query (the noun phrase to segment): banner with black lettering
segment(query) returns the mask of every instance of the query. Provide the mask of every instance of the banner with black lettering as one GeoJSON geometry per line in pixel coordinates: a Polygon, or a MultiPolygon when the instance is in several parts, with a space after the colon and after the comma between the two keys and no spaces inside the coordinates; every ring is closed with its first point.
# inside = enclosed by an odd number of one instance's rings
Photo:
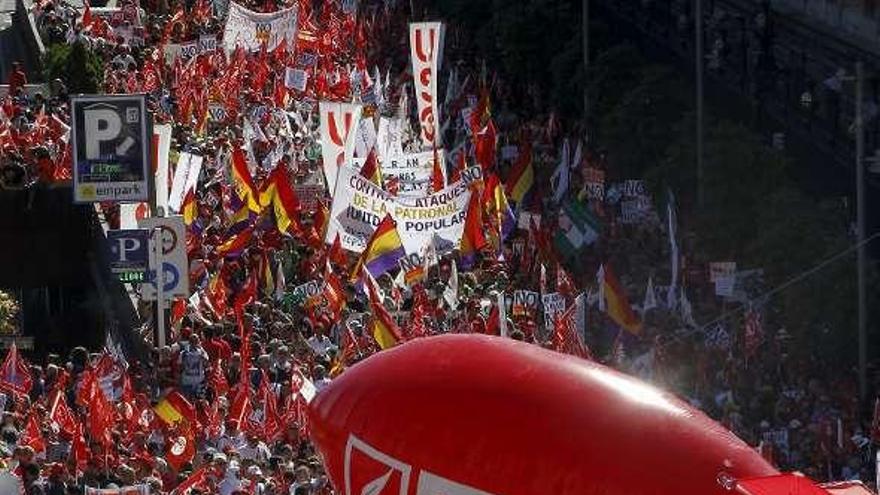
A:
{"type": "MultiPolygon", "coordinates": [[[[415,153],[404,153],[387,156],[379,161],[381,174],[386,190],[397,196],[425,196],[431,194],[434,155],[432,151],[415,153]]],[[[444,163],[445,155],[443,150],[437,150],[437,158],[445,177],[445,168],[444,163]]],[[[366,159],[358,157],[353,160],[354,166],[359,171],[363,165],[366,159]]]]}
{"type": "Polygon", "coordinates": [[[280,44],[282,40],[286,40],[288,48],[295,45],[297,37],[297,7],[292,7],[270,13],[260,13],[252,11],[234,2],[230,2],[223,38],[224,47],[228,50],[234,50],[237,45],[251,51],[257,51],[265,44],[267,50],[272,51],[280,44]]]}
{"type": "Polygon", "coordinates": [[[432,195],[420,197],[401,196],[394,197],[349,167],[341,167],[339,172],[331,210],[330,220],[325,240],[328,244],[333,242],[338,232],[343,248],[358,253],[362,252],[376,228],[388,212],[397,223],[397,228],[407,253],[419,253],[436,236],[435,242],[448,242],[455,246],[460,243],[466,215],[467,205],[471,192],[469,185],[482,179],[480,167],[473,167],[463,172],[461,180],[432,195]]]}

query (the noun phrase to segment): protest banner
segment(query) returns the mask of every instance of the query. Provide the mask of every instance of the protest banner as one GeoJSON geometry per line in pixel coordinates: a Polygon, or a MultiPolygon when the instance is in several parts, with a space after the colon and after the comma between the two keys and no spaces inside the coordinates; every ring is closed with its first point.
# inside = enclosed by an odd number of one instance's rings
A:
{"type": "Polygon", "coordinates": [[[540,294],[537,292],[525,290],[516,290],[513,295],[512,314],[514,316],[521,316],[534,315],[540,300],[540,294]]]}
{"type": "Polygon", "coordinates": [[[565,298],[562,294],[555,292],[542,295],[542,303],[544,311],[544,320],[546,328],[553,328],[557,317],[565,312],[566,306],[566,302],[565,298]]]}
{"type": "Polygon", "coordinates": [[[71,98],[74,203],[88,203],[106,201],[145,201],[149,200],[148,175],[151,171],[150,147],[152,139],[143,95],[84,95],[71,98]]]}
{"type": "Polygon", "coordinates": [[[519,229],[528,231],[530,229],[530,225],[534,222],[535,227],[540,227],[542,218],[541,214],[528,212],[528,211],[523,210],[519,212],[517,226],[519,229]]]}
{"type": "Polygon", "coordinates": [[[152,159],[155,178],[155,190],[156,206],[167,214],[168,213],[169,183],[169,160],[172,132],[172,126],[169,124],[158,124],[153,127],[152,159]]]}
{"type": "Polygon", "coordinates": [[[708,264],[709,274],[709,280],[711,283],[715,283],[719,277],[731,276],[735,274],[737,266],[736,262],[724,261],[726,262],[711,262],[708,264]]]}
{"type": "Polygon", "coordinates": [[[362,106],[358,104],[352,104],[321,101],[319,105],[322,154],[324,174],[328,190],[332,192],[335,188],[338,171],[342,164],[352,160],[354,148],[354,132],[349,132],[357,128],[361,114],[362,106]]]}
{"type": "Polygon", "coordinates": [[[442,61],[444,34],[444,25],[439,22],[426,22],[422,23],[410,23],[409,28],[412,67],[419,120],[421,127],[421,139],[424,147],[429,148],[441,145],[441,139],[437,129],[440,121],[439,108],[437,101],[437,79],[442,61]]]}
{"type": "Polygon", "coordinates": [[[603,170],[589,167],[586,167],[583,174],[585,187],[588,199],[603,201],[605,196],[605,173],[603,170]]]}
{"type": "MultiPolygon", "coordinates": [[[[433,166],[435,157],[432,151],[414,153],[403,153],[395,155],[390,155],[380,161],[380,169],[383,180],[387,183],[392,181],[396,183],[395,196],[425,196],[431,194],[433,166]]],[[[444,150],[437,150],[437,159],[441,164],[441,170],[445,179],[444,150]]],[[[355,158],[352,163],[358,171],[363,165],[365,158],[355,158]]]]}
{"type": "Polygon", "coordinates": [[[201,171],[203,157],[185,152],[181,152],[178,161],[175,171],[174,178],[168,200],[168,207],[174,212],[180,212],[184,197],[187,191],[195,188],[201,171]]]}
{"type": "Polygon", "coordinates": [[[150,495],[150,486],[146,484],[138,485],[117,488],[104,488],[104,489],[88,487],[85,488],[85,495],[150,495]]]}
{"type": "Polygon", "coordinates": [[[388,212],[397,223],[397,227],[407,253],[418,253],[436,236],[438,240],[457,246],[461,240],[468,202],[471,192],[469,185],[482,178],[480,168],[474,167],[463,172],[461,180],[430,196],[418,197],[394,197],[348,167],[341,167],[331,209],[330,220],[325,240],[329,245],[339,233],[343,248],[357,253],[362,252],[376,228],[388,212]]]}
{"type": "Polygon", "coordinates": [[[285,39],[288,46],[294,46],[297,38],[297,8],[293,7],[270,13],[260,13],[252,11],[234,2],[230,2],[223,37],[223,43],[225,48],[230,51],[239,46],[251,51],[258,51],[264,45],[269,52],[273,50],[285,39]]]}

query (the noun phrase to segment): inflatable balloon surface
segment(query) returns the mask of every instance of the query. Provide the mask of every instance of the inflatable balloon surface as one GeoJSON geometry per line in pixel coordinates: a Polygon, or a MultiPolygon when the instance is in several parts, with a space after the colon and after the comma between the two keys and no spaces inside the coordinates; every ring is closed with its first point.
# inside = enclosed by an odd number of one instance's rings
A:
{"type": "Polygon", "coordinates": [[[349,369],[316,396],[309,407],[311,431],[338,493],[353,495],[731,495],[719,480],[773,475],[778,472],[735,435],[674,396],[607,367],[509,339],[479,335],[446,335],[419,339],[375,355],[349,369]]]}

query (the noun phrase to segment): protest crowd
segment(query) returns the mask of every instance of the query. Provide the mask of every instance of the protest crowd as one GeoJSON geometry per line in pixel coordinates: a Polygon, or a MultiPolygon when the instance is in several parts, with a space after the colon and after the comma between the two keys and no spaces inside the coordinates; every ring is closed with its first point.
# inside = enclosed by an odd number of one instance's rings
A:
{"type": "MultiPolygon", "coordinates": [[[[498,335],[609,364],[679,394],[755,447],[782,470],[798,470],[817,480],[871,479],[873,425],[860,417],[853,378],[787,349],[785,334],[764,323],[759,309],[746,311],[741,324],[702,326],[695,321],[719,295],[689,293],[683,279],[673,200],[656,205],[641,180],[616,176],[589,142],[582,122],[562,122],[528,87],[479,60],[465,60],[466,36],[433,35],[427,58],[442,56],[442,70],[414,80],[404,2],[274,0],[214,2],[120,1],[114,14],[72,7],[62,0],[41,0],[33,12],[47,44],[65,45],[86,66],[101,67],[91,90],[50,80],[47,94],[26,94],[24,73],[16,72],[0,108],[0,180],[5,188],[38,188],[71,178],[69,93],[145,94],[156,132],[167,137],[158,210],[184,217],[191,295],[171,303],[167,345],[154,345],[155,318],[144,303],[142,338],[154,347],[151,361],[128,360],[111,346],[99,353],[82,348],[29,365],[14,349],[7,354],[0,383],[4,398],[0,461],[27,494],[125,493],[334,494],[309,436],[305,405],[337,376],[370,355],[413,339],[449,332],[498,335]],[[627,252],[613,252],[618,240],[637,235],[665,269],[657,286],[627,275],[627,252]],[[248,39],[242,26],[263,13],[278,13],[268,31],[248,39]],[[423,92],[432,90],[435,103],[420,101],[423,92]]],[[[133,225],[141,205],[103,203],[99,209],[112,229],[133,225]]],[[[710,275],[720,292],[732,298],[741,288],[728,286],[730,267],[720,266],[710,275]]]]}

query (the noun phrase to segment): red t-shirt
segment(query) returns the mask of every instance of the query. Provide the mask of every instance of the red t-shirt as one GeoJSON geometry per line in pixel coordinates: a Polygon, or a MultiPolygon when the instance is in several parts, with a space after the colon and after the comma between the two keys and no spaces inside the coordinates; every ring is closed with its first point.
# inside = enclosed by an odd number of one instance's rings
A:
{"type": "Polygon", "coordinates": [[[204,342],[203,346],[207,353],[212,363],[216,362],[218,359],[228,363],[232,355],[232,350],[229,344],[224,339],[215,337],[204,342]]]}

